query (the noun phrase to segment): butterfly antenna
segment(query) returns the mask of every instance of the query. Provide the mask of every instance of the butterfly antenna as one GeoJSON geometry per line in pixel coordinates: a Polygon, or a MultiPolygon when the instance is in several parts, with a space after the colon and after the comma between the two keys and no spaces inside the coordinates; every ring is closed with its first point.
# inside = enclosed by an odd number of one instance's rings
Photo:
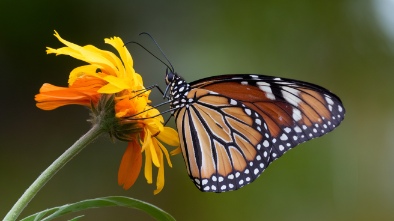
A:
{"type": "Polygon", "coordinates": [[[154,43],[160,51],[161,53],[164,57],[171,67],[172,68],[168,68],[174,73],[175,72],[174,68],[170,61],[169,60],[166,55],[161,48],[154,38],[148,33],[147,32],[143,32],[138,35],[145,35],[149,36],[154,43]]]}
{"type": "MultiPolygon", "coordinates": [[[[168,65],[163,61],[155,55],[145,47],[139,43],[134,41],[131,41],[127,42],[123,45],[126,46],[128,44],[136,44],[142,48],[151,55],[166,66],[166,67],[170,69],[173,68],[171,64],[170,62],[170,64],[171,66],[168,65]]],[[[168,60],[167,57],[166,59],[168,60]]]]}

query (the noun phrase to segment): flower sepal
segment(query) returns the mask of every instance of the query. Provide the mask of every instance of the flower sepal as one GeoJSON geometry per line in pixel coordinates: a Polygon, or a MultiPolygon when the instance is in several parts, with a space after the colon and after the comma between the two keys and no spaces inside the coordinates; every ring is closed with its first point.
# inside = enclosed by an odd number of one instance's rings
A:
{"type": "Polygon", "coordinates": [[[108,94],[103,94],[97,104],[91,103],[91,117],[88,121],[94,125],[99,124],[102,129],[109,134],[111,138],[115,138],[124,141],[129,142],[136,139],[136,135],[143,130],[136,121],[122,121],[120,118],[116,117],[115,108],[114,109],[115,104],[114,95],[108,94]]]}

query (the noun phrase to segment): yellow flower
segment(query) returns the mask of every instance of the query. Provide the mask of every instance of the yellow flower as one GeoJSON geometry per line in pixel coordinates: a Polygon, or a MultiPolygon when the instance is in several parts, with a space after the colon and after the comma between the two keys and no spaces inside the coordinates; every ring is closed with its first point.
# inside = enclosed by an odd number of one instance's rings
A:
{"type": "MultiPolygon", "coordinates": [[[[179,146],[178,133],[173,129],[163,125],[163,118],[158,110],[152,107],[148,98],[150,91],[144,89],[142,77],[133,69],[133,60],[122,40],[118,37],[105,39],[105,43],[112,45],[119,53],[120,59],[111,52],[99,49],[91,45],[80,46],[62,39],[55,30],[55,36],[66,46],[58,49],[48,48],[47,53],[54,53],[58,55],[68,55],[88,63],[72,70],[69,76],[68,87],[60,87],[45,83],[35,97],[38,108],[45,110],[52,110],[58,107],[71,104],[84,105],[92,108],[92,112],[96,112],[101,100],[108,100],[105,94],[114,96],[115,105],[110,108],[114,112],[108,116],[116,122],[107,129],[110,134],[129,142],[121,162],[118,174],[118,183],[125,189],[130,188],[136,180],[142,166],[142,153],[145,152],[145,177],[148,183],[153,183],[152,172],[153,165],[158,168],[155,194],[159,193],[164,187],[164,155],[167,160],[169,166],[172,167],[168,152],[162,143],[174,146],[179,146]]],[[[108,109],[99,109],[106,111],[108,109]]]]}

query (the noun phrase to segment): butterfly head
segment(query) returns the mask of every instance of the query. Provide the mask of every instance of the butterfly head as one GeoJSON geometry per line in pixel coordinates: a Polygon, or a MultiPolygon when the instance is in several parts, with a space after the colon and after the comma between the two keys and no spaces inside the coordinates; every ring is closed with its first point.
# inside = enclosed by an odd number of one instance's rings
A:
{"type": "Polygon", "coordinates": [[[167,85],[169,85],[179,77],[176,72],[173,71],[168,68],[166,69],[166,73],[165,80],[167,85]]]}

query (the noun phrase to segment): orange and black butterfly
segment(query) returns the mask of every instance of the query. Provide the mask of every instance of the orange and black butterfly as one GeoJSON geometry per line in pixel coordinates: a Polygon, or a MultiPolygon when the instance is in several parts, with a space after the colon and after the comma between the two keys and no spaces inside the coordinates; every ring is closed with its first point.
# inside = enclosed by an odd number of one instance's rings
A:
{"type": "Polygon", "coordinates": [[[314,84],[295,80],[254,74],[223,75],[205,78],[194,82],[188,83],[171,69],[167,69],[166,79],[168,96],[172,113],[175,118],[184,159],[190,177],[196,186],[203,192],[222,192],[236,190],[252,182],[275,160],[282,156],[285,152],[301,143],[323,135],[335,129],[344,118],[345,110],[339,97],[324,88],[314,84]]]}

